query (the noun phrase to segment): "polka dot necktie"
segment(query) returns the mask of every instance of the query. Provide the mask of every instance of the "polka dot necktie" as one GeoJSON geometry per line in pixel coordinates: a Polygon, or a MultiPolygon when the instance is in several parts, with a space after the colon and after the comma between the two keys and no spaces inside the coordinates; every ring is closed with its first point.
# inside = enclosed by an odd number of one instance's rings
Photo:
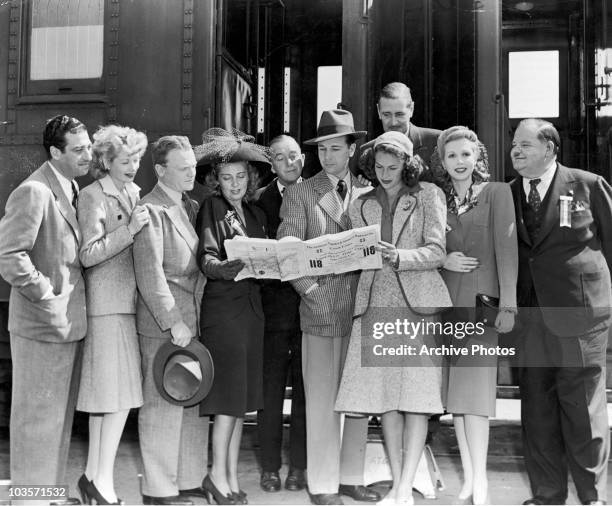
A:
{"type": "Polygon", "coordinates": [[[528,197],[528,203],[536,214],[540,210],[541,204],[541,200],[540,195],[537,189],[537,185],[541,182],[541,178],[538,178],[529,180],[530,189],[528,197]]]}

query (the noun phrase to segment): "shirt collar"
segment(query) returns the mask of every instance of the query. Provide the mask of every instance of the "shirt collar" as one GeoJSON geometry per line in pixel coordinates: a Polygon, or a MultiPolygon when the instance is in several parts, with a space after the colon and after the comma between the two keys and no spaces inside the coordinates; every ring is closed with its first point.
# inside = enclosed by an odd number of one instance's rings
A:
{"type": "MultiPolygon", "coordinates": [[[[101,186],[104,193],[111,196],[121,197],[121,193],[110,176],[111,175],[107,175],[102,178],[98,180],[101,186]]],[[[124,187],[129,196],[131,200],[135,202],[138,198],[140,187],[132,182],[127,182],[124,187]]]]}
{"type": "Polygon", "coordinates": [[[72,182],[74,182],[77,191],[78,193],[78,185],[74,179],[70,180],[55,168],[53,164],[49,160],[48,163],[57,178],[59,183],[67,198],[69,202],[72,202],[73,196],[73,189],[72,182]]]}
{"type": "MultiPolygon", "coordinates": [[[[276,178],[276,182],[278,190],[281,195],[283,195],[283,192],[286,187],[286,186],[282,184],[278,178],[276,178]]],[[[293,184],[301,183],[303,180],[301,176],[296,180],[297,181],[293,184]]]]}
{"type": "Polygon", "coordinates": [[[180,192],[167,186],[159,180],[158,179],[158,183],[160,187],[164,190],[174,203],[178,205],[182,205],[182,196],[183,196],[182,192],[180,192]]]}
{"type": "MultiPolygon", "coordinates": [[[[347,190],[351,188],[351,174],[350,170],[347,169],[347,171],[344,177],[342,178],[345,182],[347,186],[347,190]]],[[[329,178],[332,183],[332,184],[335,189],[338,183],[341,178],[338,177],[334,175],[327,173],[326,174],[328,178],[329,178]]]]}
{"type": "MultiPolygon", "coordinates": [[[[542,199],[547,192],[555,175],[557,166],[556,159],[553,159],[547,167],[544,173],[539,176],[540,182],[536,187],[542,199]]],[[[523,189],[528,197],[530,190],[530,180],[537,178],[527,178],[523,177],[523,189]]]]}

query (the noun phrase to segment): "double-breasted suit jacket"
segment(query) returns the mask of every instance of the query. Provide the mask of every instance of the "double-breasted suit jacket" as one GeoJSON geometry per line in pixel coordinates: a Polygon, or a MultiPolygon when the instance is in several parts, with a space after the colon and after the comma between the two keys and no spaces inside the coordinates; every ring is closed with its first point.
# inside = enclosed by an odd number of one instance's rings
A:
{"type": "Polygon", "coordinates": [[[6,204],[6,214],[0,222],[0,273],[12,287],[9,305],[9,327],[13,368],[13,392],[10,430],[11,456],[11,479],[18,484],[63,484],[73,417],[79,384],[81,347],[80,343],[87,331],[85,300],[85,286],[79,256],[81,238],[76,213],[52,167],[46,162],[12,192],[6,204]]]}
{"type": "MultiPolygon", "coordinates": [[[[155,497],[175,496],[181,490],[199,487],[207,465],[208,417],[199,417],[198,406],[186,408],[171,404],[161,397],[155,386],[152,369],[154,358],[160,346],[171,338],[171,327],[182,321],[190,330],[194,339],[199,335],[199,312],[205,281],[197,262],[198,236],[182,203],[177,203],[158,185],[138,203],[145,206],[149,213],[149,223],[135,236],[133,250],[138,295],[136,318],[142,359],[143,391],[144,403],[139,412],[139,435],[144,471],[143,494],[155,497]]],[[[193,215],[197,204],[187,200],[193,215]]]]}
{"type": "MultiPolygon", "coordinates": [[[[327,234],[338,233],[352,228],[348,214],[344,212],[331,181],[323,170],[306,181],[289,187],[285,192],[280,213],[281,221],[277,235],[278,239],[292,235],[304,241],[327,234]]],[[[300,321],[303,332],[319,336],[347,336],[350,332],[354,296],[359,274],[355,271],[343,274],[300,278],[291,282],[293,286],[302,297],[300,308],[300,321]],[[315,282],[320,286],[308,294],[304,294],[315,282]]],[[[352,178],[351,202],[370,189],[360,184],[356,179],[352,178]]]]}
{"type": "Polygon", "coordinates": [[[610,186],[600,177],[582,170],[569,168],[557,163],[557,170],[546,196],[548,204],[544,210],[539,234],[532,242],[525,224],[522,203],[525,199],[521,178],[516,178],[511,184],[517,219],[519,261],[520,265],[517,289],[517,295],[520,307],[529,304],[530,291],[533,286],[546,327],[554,334],[561,337],[571,337],[606,328],[610,325],[612,297],[610,278],[610,267],[612,260],[612,196],[610,186]],[[570,196],[572,200],[570,215],[571,227],[560,227],[560,196],[570,196]]]}
{"type": "MultiPolygon", "coordinates": [[[[404,194],[399,198],[393,218],[392,242],[398,250],[399,262],[396,273],[406,304],[419,314],[434,314],[452,305],[447,289],[437,269],[442,266],[445,256],[445,231],[443,226],[446,222],[446,207],[442,191],[431,183],[421,182],[419,191],[404,194]]],[[[364,196],[356,201],[349,210],[351,221],[356,228],[381,223],[382,208],[374,197],[368,198],[364,196]]],[[[364,314],[371,302],[371,289],[376,270],[363,270],[360,278],[355,303],[354,316],[360,316],[364,314]]],[[[373,303],[379,307],[385,307],[385,300],[373,303]]]]}

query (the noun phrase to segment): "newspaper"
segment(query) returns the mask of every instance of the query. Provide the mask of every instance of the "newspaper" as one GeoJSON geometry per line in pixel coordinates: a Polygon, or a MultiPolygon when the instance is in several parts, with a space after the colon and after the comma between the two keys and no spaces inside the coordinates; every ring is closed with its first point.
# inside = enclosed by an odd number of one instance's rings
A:
{"type": "Polygon", "coordinates": [[[229,260],[241,259],[246,265],[236,277],[236,281],[246,278],[291,280],[302,277],[335,274],[364,269],[382,269],[382,255],[376,248],[380,238],[380,225],[372,225],[334,234],[325,235],[306,241],[302,241],[296,238],[286,238],[282,240],[260,239],[237,236],[224,242],[225,249],[229,260]]]}

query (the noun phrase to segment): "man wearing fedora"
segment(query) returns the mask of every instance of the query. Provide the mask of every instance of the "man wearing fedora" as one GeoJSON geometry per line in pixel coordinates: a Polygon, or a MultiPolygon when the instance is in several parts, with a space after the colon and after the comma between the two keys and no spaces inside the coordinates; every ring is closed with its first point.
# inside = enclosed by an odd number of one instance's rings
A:
{"type": "Polygon", "coordinates": [[[208,417],[200,417],[198,407],[184,407],[170,402],[160,394],[155,385],[155,373],[153,365],[157,352],[169,341],[184,348],[199,335],[199,311],[205,279],[199,268],[196,257],[198,238],[193,226],[197,212],[197,204],[186,196],[186,192],[194,187],[196,160],[188,138],[179,136],[165,136],[153,144],[152,155],[158,184],[139,202],[149,210],[150,221],[134,239],[134,264],[139,297],[137,303],[137,323],[142,359],[144,403],[139,412],[139,435],[144,469],[143,504],[192,504],[189,496],[206,496],[200,484],[207,467],[208,417]]]}
{"type": "Polygon", "coordinates": [[[440,130],[420,127],[412,123],[411,119],[414,112],[414,104],[409,87],[400,82],[392,82],[382,88],[377,105],[378,115],[383,127],[384,132],[397,131],[406,135],[411,141],[413,145],[413,153],[420,156],[429,167],[431,157],[436,147],[437,140],[441,132],[440,130]]]}
{"type": "MultiPolygon", "coordinates": [[[[307,445],[307,475],[309,492],[313,504],[343,504],[340,495],[347,495],[358,501],[374,502],[380,499],[379,494],[363,486],[364,455],[367,436],[367,418],[346,418],[341,439],[341,415],[333,410],[351,329],[355,291],[359,276],[356,271],[342,274],[300,278],[291,282],[301,297],[300,318],[302,333],[302,363],[306,403],[307,445]]],[[[345,110],[331,110],[322,112],[316,137],[304,143],[316,146],[323,171],[302,183],[288,187],[284,194],[280,215],[282,220],[277,235],[278,239],[291,236],[304,240],[341,232],[351,228],[350,220],[346,212],[351,202],[368,189],[356,180],[349,170],[349,160],[356,150],[355,140],[365,135],[366,131],[355,131],[351,113],[345,110]]]]}
{"type": "MultiPolygon", "coordinates": [[[[281,485],[279,471],[281,464],[281,453],[283,426],[283,407],[286,385],[289,378],[292,385],[290,449],[289,471],[285,483],[286,490],[297,491],[305,488],[306,450],[306,432],[304,391],[302,375],[301,346],[302,335],[300,327],[299,312],[300,297],[290,283],[277,280],[266,280],[262,286],[262,300],[265,318],[264,345],[264,409],[258,412],[258,426],[262,471],[260,486],[266,492],[280,491],[281,485]]],[[[286,188],[300,182],[304,158],[297,140],[287,135],[279,135],[270,142],[272,170],[278,176],[263,189],[257,204],[266,214],[269,238],[275,239],[280,221],[280,210],[286,188]]]]}

